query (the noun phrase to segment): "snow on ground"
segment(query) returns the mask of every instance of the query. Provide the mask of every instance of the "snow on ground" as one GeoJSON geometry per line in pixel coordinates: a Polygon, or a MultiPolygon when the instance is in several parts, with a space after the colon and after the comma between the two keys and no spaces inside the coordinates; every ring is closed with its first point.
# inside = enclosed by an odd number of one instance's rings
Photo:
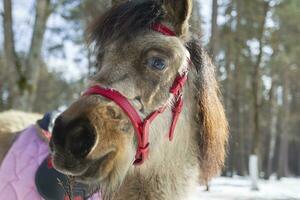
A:
{"type": "Polygon", "coordinates": [[[220,177],[213,180],[210,185],[210,192],[205,192],[205,187],[201,186],[197,188],[197,193],[194,194],[193,200],[300,200],[300,178],[284,178],[279,181],[274,178],[273,177],[270,181],[262,180],[259,181],[259,191],[251,191],[249,178],[243,178],[239,177],[231,178],[220,177]]]}

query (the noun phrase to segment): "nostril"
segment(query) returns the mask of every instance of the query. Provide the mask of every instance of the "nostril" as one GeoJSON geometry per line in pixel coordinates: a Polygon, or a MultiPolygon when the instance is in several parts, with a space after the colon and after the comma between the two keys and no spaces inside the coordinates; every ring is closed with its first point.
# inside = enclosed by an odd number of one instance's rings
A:
{"type": "Polygon", "coordinates": [[[52,137],[50,143],[50,149],[52,152],[55,151],[61,153],[72,155],[76,158],[84,158],[91,150],[94,145],[96,139],[96,135],[93,127],[89,119],[85,118],[77,118],[69,121],[60,117],[56,119],[55,126],[54,125],[52,137]]]}
{"type": "Polygon", "coordinates": [[[66,136],[65,132],[65,128],[63,123],[61,117],[58,117],[55,122],[52,133],[52,136],[50,142],[50,149],[54,149],[54,148],[59,146],[59,147],[63,148],[65,144],[65,136],[66,136]]]}
{"type": "Polygon", "coordinates": [[[94,145],[96,138],[96,137],[93,130],[89,127],[84,125],[82,126],[80,126],[74,130],[73,130],[68,139],[68,146],[70,151],[75,157],[80,158],[84,158],[90,151],[94,145]]]}

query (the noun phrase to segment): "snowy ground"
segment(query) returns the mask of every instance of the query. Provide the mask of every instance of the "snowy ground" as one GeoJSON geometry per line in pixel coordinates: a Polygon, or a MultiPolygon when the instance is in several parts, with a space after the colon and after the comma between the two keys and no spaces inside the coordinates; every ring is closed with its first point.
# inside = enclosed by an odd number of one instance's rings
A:
{"type": "Polygon", "coordinates": [[[300,178],[284,178],[278,182],[276,179],[271,179],[270,181],[260,180],[259,185],[260,191],[251,191],[250,186],[250,180],[247,178],[242,178],[238,177],[234,178],[228,178],[220,177],[222,178],[217,178],[211,182],[210,192],[206,192],[204,187],[200,187],[197,189],[197,193],[193,199],[194,200],[300,200],[300,178]]]}

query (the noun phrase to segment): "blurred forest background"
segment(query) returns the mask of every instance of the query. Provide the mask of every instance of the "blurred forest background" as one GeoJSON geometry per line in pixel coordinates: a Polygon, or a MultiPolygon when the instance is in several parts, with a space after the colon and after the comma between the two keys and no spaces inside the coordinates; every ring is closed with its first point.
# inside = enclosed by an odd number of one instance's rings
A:
{"type": "MultiPolygon", "coordinates": [[[[259,157],[259,176],[268,180],[271,174],[276,174],[278,178],[285,176],[300,176],[300,34],[300,0],[196,0],[192,20],[192,31],[202,37],[203,43],[216,65],[226,111],[230,124],[230,136],[229,154],[223,175],[229,176],[238,175],[245,176],[249,174],[248,163],[249,155],[254,154],[259,157]]],[[[2,0],[0,7],[1,16],[0,33],[0,111],[11,109],[40,112],[56,109],[69,104],[78,97],[86,82],[87,77],[95,72],[92,52],[85,46],[85,35],[84,31],[91,20],[102,13],[111,6],[111,0],[2,0]]]]}

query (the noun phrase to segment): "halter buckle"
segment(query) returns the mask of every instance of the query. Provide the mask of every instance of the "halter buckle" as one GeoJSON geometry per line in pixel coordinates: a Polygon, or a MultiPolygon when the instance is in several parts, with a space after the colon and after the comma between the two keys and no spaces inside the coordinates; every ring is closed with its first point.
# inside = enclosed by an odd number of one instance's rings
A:
{"type": "Polygon", "coordinates": [[[148,142],[145,147],[138,147],[135,158],[134,165],[141,165],[143,164],[145,160],[147,160],[149,153],[149,146],[150,146],[148,142]]]}

